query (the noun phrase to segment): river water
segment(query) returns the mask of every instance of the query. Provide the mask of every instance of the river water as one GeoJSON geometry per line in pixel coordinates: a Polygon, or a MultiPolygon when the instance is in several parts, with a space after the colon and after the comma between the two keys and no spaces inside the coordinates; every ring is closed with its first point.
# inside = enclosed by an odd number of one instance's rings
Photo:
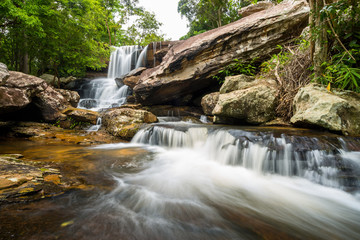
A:
{"type": "Polygon", "coordinates": [[[1,153],[21,153],[32,160],[58,162],[64,171],[74,172],[89,187],[82,190],[74,190],[60,196],[31,203],[7,205],[0,208],[0,239],[176,239],[352,239],[360,239],[360,196],[359,192],[360,160],[360,139],[295,129],[271,128],[241,128],[201,125],[181,122],[155,124],[139,132],[130,143],[122,143],[91,146],[64,146],[25,142],[2,142],[1,153]]]}

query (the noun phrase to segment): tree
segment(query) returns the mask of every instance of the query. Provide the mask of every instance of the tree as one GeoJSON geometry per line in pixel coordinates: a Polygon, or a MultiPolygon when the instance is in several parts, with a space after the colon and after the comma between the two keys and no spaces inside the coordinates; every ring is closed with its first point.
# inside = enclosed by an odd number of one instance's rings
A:
{"type": "Polygon", "coordinates": [[[353,90],[360,92],[360,6],[360,2],[353,0],[310,0],[310,5],[311,11],[310,16],[311,38],[311,50],[314,69],[315,79],[323,83],[327,84],[331,83],[336,87],[353,90]]]}
{"type": "Polygon", "coordinates": [[[76,76],[83,76],[87,68],[98,69],[105,66],[110,53],[110,45],[124,45],[130,42],[137,44],[145,44],[149,41],[163,39],[157,32],[161,23],[156,21],[154,14],[150,14],[141,8],[137,7],[138,0],[1,0],[0,5],[0,61],[8,65],[9,69],[37,75],[47,72],[54,74],[58,77],[71,75],[76,76]],[[136,31],[129,35],[123,28],[133,14],[141,17],[136,23],[136,31]]]}
{"type": "Polygon", "coordinates": [[[238,11],[240,8],[249,5],[251,1],[245,0],[191,0],[180,0],[178,4],[178,12],[189,21],[189,25],[190,29],[187,35],[182,38],[187,38],[195,35],[215,28],[220,27],[234,21],[240,18],[238,11]]]}

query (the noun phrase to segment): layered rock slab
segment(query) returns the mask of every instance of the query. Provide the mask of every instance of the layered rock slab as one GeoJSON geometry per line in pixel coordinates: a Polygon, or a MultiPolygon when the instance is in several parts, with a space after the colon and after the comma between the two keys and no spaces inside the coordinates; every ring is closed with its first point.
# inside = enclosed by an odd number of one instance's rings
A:
{"type": "Polygon", "coordinates": [[[325,87],[315,84],[310,84],[305,87],[301,88],[295,97],[293,102],[294,108],[294,114],[290,121],[292,123],[298,126],[314,127],[317,128],[319,127],[333,131],[338,131],[346,135],[360,136],[360,94],[349,91],[334,90],[330,93],[325,87]]]}
{"type": "Polygon", "coordinates": [[[278,5],[267,10],[256,13],[220,28],[203,33],[188,39],[173,46],[166,55],[160,65],[152,69],[145,70],[140,77],[139,83],[135,86],[134,90],[137,101],[145,105],[152,105],[168,103],[173,103],[185,96],[190,95],[199,91],[205,89],[214,84],[213,76],[220,70],[231,63],[235,58],[245,62],[256,59],[260,61],[266,59],[270,55],[279,50],[275,46],[285,44],[299,36],[308,22],[309,8],[305,0],[296,0],[294,1],[285,1],[278,5]]]}

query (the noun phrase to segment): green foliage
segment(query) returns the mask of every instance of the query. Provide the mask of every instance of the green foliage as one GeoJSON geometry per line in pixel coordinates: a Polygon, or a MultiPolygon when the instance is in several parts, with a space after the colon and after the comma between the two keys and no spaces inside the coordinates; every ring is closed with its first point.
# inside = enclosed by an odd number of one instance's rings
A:
{"type": "MultiPolygon", "coordinates": [[[[327,22],[326,29],[329,42],[329,56],[328,61],[323,63],[321,66],[324,70],[323,74],[314,81],[316,81],[326,85],[330,83],[332,87],[360,92],[360,9],[360,2],[351,0],[351,1],[341,0],[325,6],[319,12],[321,20],[327,22]]],[[[320,29],[315,28],[314,33],[315,38],[317,37],[317,33],[320,29]]]]}
{"type": "Polygon", "coordinates": [[[237,11],[242,7],[249,5],[252,2],[249,0],[186,0],[180,0],[178,4],[178,12],[184,17],[188,20],[190,29],[187,35],[183,36],[182,39],[185,39],[203,32],[222,26],[234,21],[238,20],[240,17],[237,11]]]}
{"type": "Polygon", "coordinates": [[[17,0],[2,0],[0,4],[0,61],[8,65],[9,69],[26,72],[36,75],[40,75],[46,71],[59,77],[74,76],[83,76],[87,68],[98,69],[105,67],[110,53],[110,45],[121,45],[138,44],[145,45],[152,41],[163,40],[163,36],[157,33],[160,23],[156,20],[154,15],[136,6],[139,0],[17,0]],[[133,15],[139,17],[133,29],[127,30],[122,29],[133,15]]]}
{"type": "Polygon", "coordinates": [[[238,59],[234,59],[232,63],[228,65],[223,69],[218,72],[219,73],[212,78],[216,79],[221,85],[225,80],[225,77],[230,76],[238,75],[242,74],[250,76],[254,76],[255,75],[257,71],[257,67],[255,65],[256,59],[254,59],[250,62],[246,63],[243,62],[238,59]]]}
{"type": "MultiPolygon", "coordinates": [[[[345,52],[341,54],[337,54],[333,55],[330,62],[324,62],[323,66],[325,70],[323,75],[317,81],[325,85],[331,83],[332,87],[360,92],[360,68],[356,67],[356,62],[350,57],[346,55],[349,55],[345,52]]],[[[350,52],[353,56],[356,56],[356,59],[359,59],[360,54],[359,50],[351,49],[350,52]]]]}
{"type": "Polygon", "coordinates": [[[291,54],[288,50],[287,52],[284,47],[279,45],[276,47],[281,51],[277,54],[272,55],[271,59],[262,63],[260,66],[262,72],[267,73],[272,71],[275,70],[276,67],[280,65],[284,65],[290,58],[291,54]]]}

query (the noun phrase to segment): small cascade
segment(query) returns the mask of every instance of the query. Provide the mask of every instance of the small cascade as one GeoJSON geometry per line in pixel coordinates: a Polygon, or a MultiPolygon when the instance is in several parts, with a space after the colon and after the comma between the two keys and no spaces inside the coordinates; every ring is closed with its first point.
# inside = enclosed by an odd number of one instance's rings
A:
{"type": "Polygon", "coordinates": [[[141,46],[124,46],[122,47],[114,47],[114,51],[111,53],[107,78],[100,78],[89,81],[82,85],[78,91],[81,97],[77,108],[89,109],[90,110],[97,111],[104,109],[120,106],[126,102],[126,97],[129,95],[130,91],[129,87],[125,85],[119,86],[115,83],[115,78],[123,76],[134,69],[145,65],[147,47],[143,49],[141,46]]]}
{"type": "Polygon", "coordinates": [[[201,127],[177,127],[177,129],[171,128],[165,125],[154,125],[149,128],[139,131],[132,140],[133,143],[139,143],[162,146],[175,149],[186,148],[202,153],[211,161],[215,161],[225,165],[240,166],[254,171],[260,174],[275,174],[283,176],[295,176],[304,178],[316,183],[326,186],[350,191],[360,187],[359,181],[355,176],[359,175],[360,169],[360,152],[346,150],[346,145],[345,147],[340,138],[336,138],[331,141],[319,143],[319,139],[299,136],[291,136],[283,135],[276,137],[271,133],[265,134],[260,136],[254,133],[240,130],[234,130],[216,129],[201,127]]]}
{"type": "Polygon", "coordinates": [[[97,120],[97,121],[96,125],[95,125],[90,126],[90,128],[86,130],[89,132],[95,132],[99,130],[102,124],[102,119],[99,117],[97,120]]]}
{"type": "Polygon", "coordinates": [[[157,42],[153,42],[153,67],[157,66],[156,65],[156,58],[155,54],[157,50],[156,48],[157,42]]]}

